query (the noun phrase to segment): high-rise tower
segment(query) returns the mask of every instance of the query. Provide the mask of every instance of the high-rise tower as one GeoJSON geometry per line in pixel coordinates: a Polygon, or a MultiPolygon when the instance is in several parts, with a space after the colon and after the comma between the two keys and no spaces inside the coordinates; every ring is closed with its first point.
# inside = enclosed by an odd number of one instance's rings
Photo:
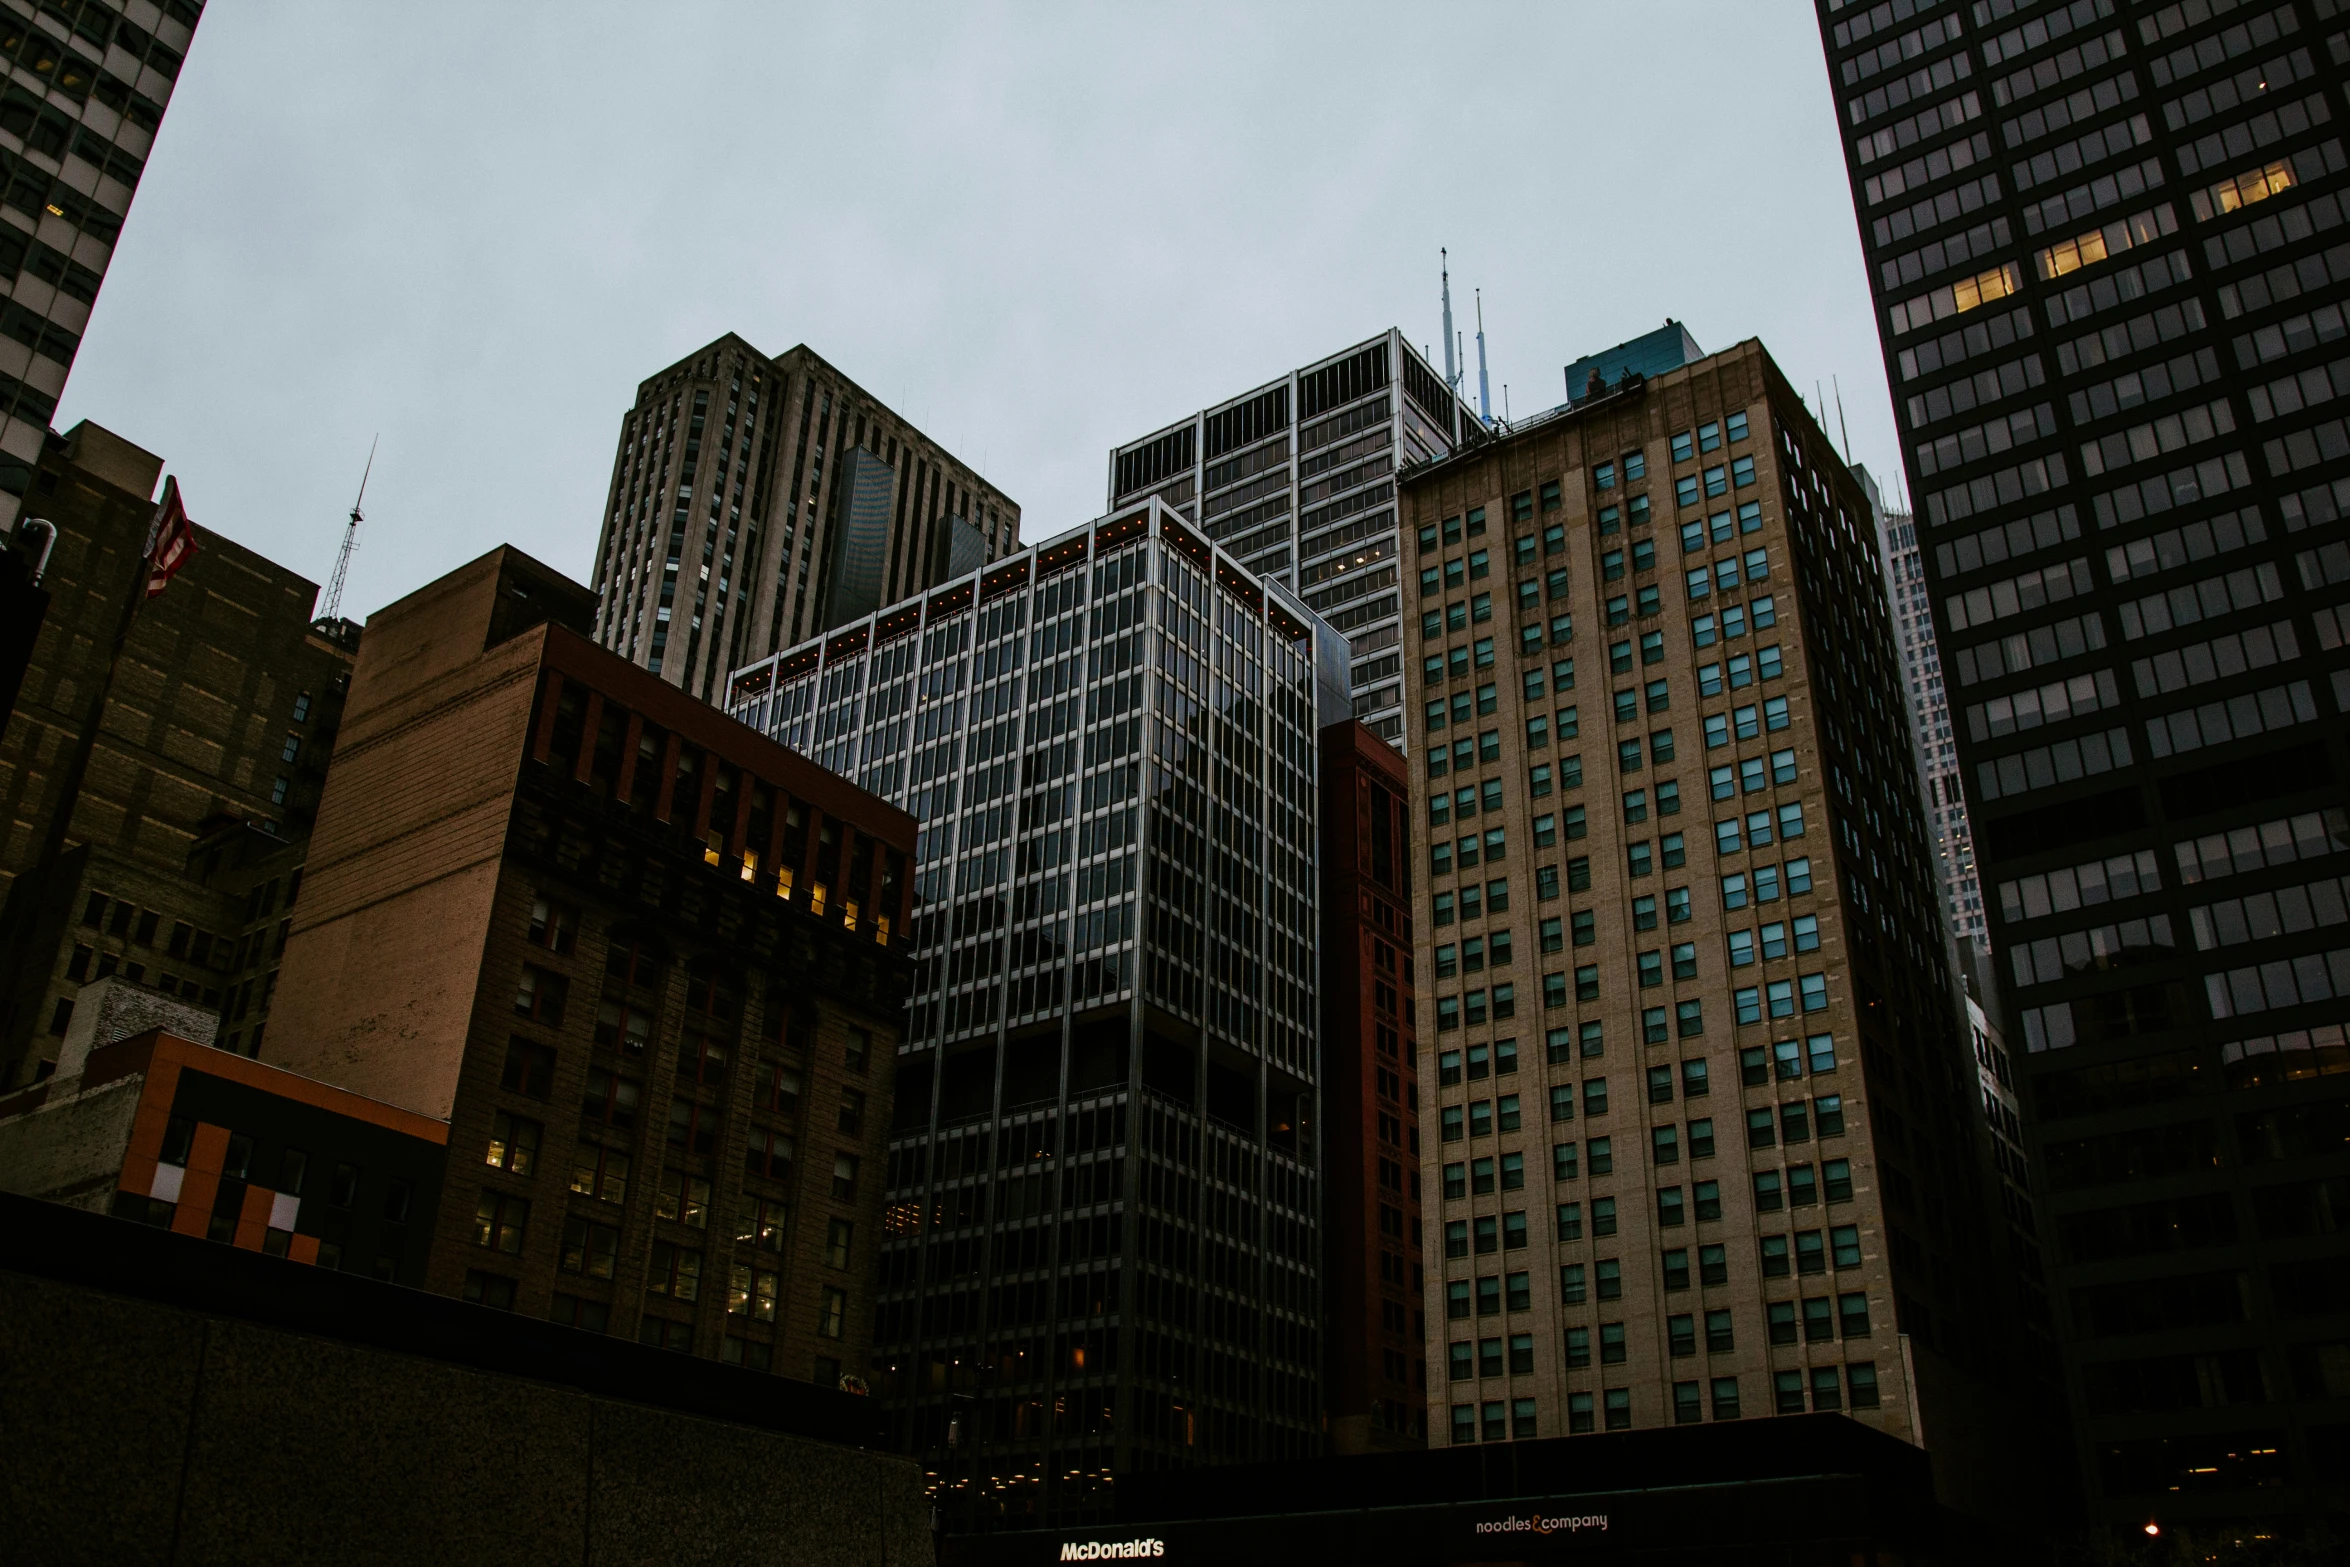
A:
{"type": "Polygon", "coordinates": [[[1429,1441],[1463,1445],[1833,1409],[1929,1449],[1947,1499],[1994,1496],[2017,1442],[1983,1412],[2012,1366],[2007,1251],[1957,979],[1950,971],[1867,500],[1757,342],[1687,363],[1630,370],[1406,481],[1403,500],[1416,580],[1412,687],[1424,880],[1415,908],[1420,1038],[1433,1044],[1421,1176],[1431,1212],[1429,1441]]]}
{"type": "MultiPolygon", "coordinates": [[[[891,1132],[877,1355],[880,1392],[908,1449],[930,1463],[949,1519],[1094,1517],[1109,1505],[1115,1476],[1139,1467],[1307,1454],[1321,1442],[1322,1159],[1317,942],[1327,939],[1316,859],[1321,722],[1345,714],[1344,641],[1161,504],[1147,500],[736,673],[729,694],[735,716],[912,812],[920,823],[910,935],[916,967],[891,1132]]],[[[1391,1269],[1407,1266],[1398,1202],[1391,1269]]],[[[1396,875],[1390,843],[1373,874],[1396,875]]],[[[1391,940],[1385,973],[1405,961],[1391,940]]]]}
{"type": "Polygon", "coordinates": [[[1477,416],[1393,329],[1117,449],[1111,454],[1108,499],[1115,506],[1154,494],[1231,551],[1250,571],[1290,586],[1351,643],[1354,712],[1386,740],[1405,745],[1395,497],[1398,472],[1447,453],[1479,427],[1477,416]]]}
{"type": "Polygon", "coordinates": [[[1017,548],[1019,507],[803,345],[773,359],[731,333],[644,382],[623,424],[592,581],[603,597],[594,622],[596,639],[667,682],[715,703],[730,671],[1017,548]]]}
{"type": "Polygon", "coordinates": [[[2350,1282],[2334,1195],[2350,1189],[2344,1139],[2350,944],[2342,932],[2350,671],[2342,668],[2350,560],[2350,365],[2341,348],[2350,263],[2343,88],[2350,36],[2339,0],[2149,3],[2081,0],[1821,0],[1818,10],[1894,402],[2015,1064],[2052,1230],[2052,1285],[2093,1514],[2118,1524],[2329,1506],[2350,1453],[2350,1282]]]}
{"type": "Polygon", "coordinates": [[[0,193],[0,273],[8,295],[0,332],[0,528],[14,529],[62,391],[201,12],[201,0],[129,0],[120,7],[87,1],[0,11],[0,57],[9,80],[0,100],[0,151],[7,167],[0,193]]]}

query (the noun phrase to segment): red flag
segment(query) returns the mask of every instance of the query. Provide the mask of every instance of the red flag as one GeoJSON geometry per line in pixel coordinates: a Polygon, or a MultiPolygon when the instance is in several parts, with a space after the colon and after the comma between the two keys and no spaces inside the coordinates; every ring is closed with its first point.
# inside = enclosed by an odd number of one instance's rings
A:
{"type": "Polygon", "coordinates": [[[148,573],[145,596],[150,599],[160,594],[174,575],[183,568],[198,548],[195,530],[184,511],[175,478],[167,477],[164,492],[153,521],[147,560],[148,573]]]}

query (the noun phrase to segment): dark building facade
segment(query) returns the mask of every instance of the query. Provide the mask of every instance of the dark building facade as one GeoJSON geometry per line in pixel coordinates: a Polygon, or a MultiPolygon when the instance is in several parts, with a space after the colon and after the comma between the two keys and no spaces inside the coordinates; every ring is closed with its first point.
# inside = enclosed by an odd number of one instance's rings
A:
{"type": "Polygon", "coordinates": [[[41,515],[39,498],[26,495],[50,435],[50,423],[202,11],[201,0],[131,0],[127,4],[67,3],[0,12],[0,67],[8,81],[0,103],[0,153],[6,156],[6,195],[0,198],[0,287],[6,291],[6,331],[0,334],[0,531],[12,530],[20,514],[41,515]]]}
{"type": "Polygon", "coordinates": [[[1324,1397],[1331,1448],[1342,1453],[1415,1448],[1425,1445],[1427,1390],[1414,941],[1410,778],[1402,758],[1369,726],[1353,720],[1321,731],[1321,1063],[1326,1193],[1324,1214],[1326,1333],[1324,1397]]]}
{"type": "Polygon", "coordinates": [[[878,1355],[897,1439],[925,1460],[950,1523],[1106,1516],[1120,1475],[1153,1468],[1304,1454],[1321,1443],[1323,1146],[1318,1037],[1317,726],[1343,684],[1344,643],[1159,502],[1145,501],[735,674],[729,700],[743,720],[909,809],[920,823],[910,943],[916,963],[891,1141],[878,1355]]]}
{"type": "Polygon", "coordinates": [[[771,357],[731,333],[640,384],[635,405],[624,417],[592,580],[603,598],[592,623],[595,640],[671,684],[711,702],[721,701],[728,672],[1018,548],[1018,505],[803,345],[771,357]]]}
{"type": "Polygon", "coordinates": [[[23,1084],[46,1070],[69,1026],[80,985],[117,973],[222,1012],[222,1046],[250,1053],[267,1019],[287,906],[298,888],[303,849],[331,752],[356,645],[346,623],[312,623],[318,586],[200,524],[196,554],[160,594],[139,605],[109,685],[108,661],[124,604],[146,574],[143,558],[162,461],[103,429],[84,422],[43,454],[29,496],[58,532],[44,584],[51,596],[14,710],[0,739],[0,915],[15,962],[0,967],[0,1083],[23,1084]],[[62,798],[83,745],[90,757],[75,797],[62,798]],[[59,811],[67,813],[58,857],[44,854],[59,811]]]}
{"type": "Polygon", "coordinates": [[[2335,0],[2258,4],[1825,1],[1818,8],[1903,450],[2032,1157],[2040,1172],[2051,1275],[2092,1512],[2105,1520],[2241,1515],[2337,1504],[2350,1448],[2350,1283],[2337,1200],[2350,1176],[2350,1061],[2343,1034],[2350,956],[2339,930],[2350,675],[2342,666],[2350,488],[2342,314],[2350,289],[2350,190],[2343,139],[2350,32],[2335,0]]]}
{"type": "Polygon", "coordinates": [[[907,975],[905,924],[915,830],[908,817],[585,640],[593,594],[512,549],[500,549],[371,616],[288,942],[265,1060],[446,1124],[450,1157],[420,1278],[424,1289],[802,1380],[861,1387],[867,1375],[889,1109],[907,975]]]}
{"type": "Polygon", "coordinates": [[[1429,1264],[1431,1442],[1456,1446],[1836,1411],[1929,1450],[1946,1499],[2012,1505],[2030,1440],[2006,1430],[2015,1319],[1996,1189],[1921,800],[1868,498],[1758,342],[1749,341],[1682,366],[1637,373],[1407,477],[1403,494],[1413,573],[1416,838],[1425,852],[1413,918],[1429,1110],[1421,1167],[1443,1249],[1429,1264]]]}

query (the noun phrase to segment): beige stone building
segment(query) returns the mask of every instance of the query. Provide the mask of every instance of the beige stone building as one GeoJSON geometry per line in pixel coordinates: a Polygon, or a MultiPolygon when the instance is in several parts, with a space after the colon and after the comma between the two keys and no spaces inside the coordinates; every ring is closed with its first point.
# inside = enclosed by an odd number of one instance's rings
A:
{"type": "Polygon", "coordinates": [[[1422,883],[1415,910],[1425,1191],[1429,1201],[1430,1443],[1460,1444],[1834,1410],[1928,1447],[1950,1498],[1993,1489],[1991,1427],[2013,1311],[1960,1003],[1946,951],[1867,500],[1758,342],[1708,356],[1627,357],[1561,407],[1406,477],[1407,629],[1422,883]]]}

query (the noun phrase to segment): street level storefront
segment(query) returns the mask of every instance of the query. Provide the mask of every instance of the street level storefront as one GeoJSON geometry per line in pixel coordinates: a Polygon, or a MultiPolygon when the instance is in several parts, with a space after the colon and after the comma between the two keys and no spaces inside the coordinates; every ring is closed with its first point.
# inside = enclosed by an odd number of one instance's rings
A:
{"type": "Polygon", "coordinates": [[[1044,1563],[1148,1560],[1174,1567],[1292,1567],[1301,1560],[1359,1563],[1369,1567],[1461,1567],[1470,1564],[1636,1561],[1645,1563],[1760,1562],[1795,1567],[1919,1567],[1971,1557],[1988,1542],[1977,1525],[1937,1505],[1926,1454],[1838,1415],[1814,1415],[1704,1427],[1204,1470],[1139,1473],[1119,1478],[1118,1523],[1091,1528],[954,1536],[942,1539],[941,1567],[1041,1567],[1044,1563]]]}

